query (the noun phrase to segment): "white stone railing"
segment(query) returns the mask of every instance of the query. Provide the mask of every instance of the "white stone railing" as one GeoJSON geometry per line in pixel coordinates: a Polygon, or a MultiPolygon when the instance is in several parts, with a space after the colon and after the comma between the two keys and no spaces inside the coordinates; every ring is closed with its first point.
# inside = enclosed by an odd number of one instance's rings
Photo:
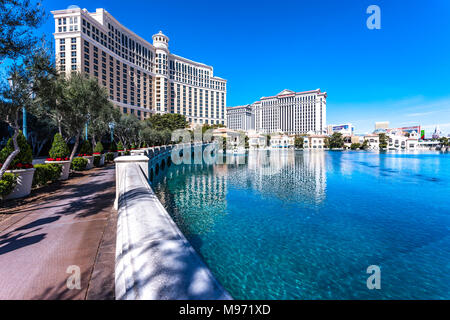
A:
{"type": "Polygon", "coordinates": [[[116,158],[116,206],[118,213],[116,252],[115,283],[116,299],[194,299],[198,300],[207,299],[233,299],[218,282],[197,253],[183,235],[159,201],[148,183],[149,157],[141,155],[116,158]]]}

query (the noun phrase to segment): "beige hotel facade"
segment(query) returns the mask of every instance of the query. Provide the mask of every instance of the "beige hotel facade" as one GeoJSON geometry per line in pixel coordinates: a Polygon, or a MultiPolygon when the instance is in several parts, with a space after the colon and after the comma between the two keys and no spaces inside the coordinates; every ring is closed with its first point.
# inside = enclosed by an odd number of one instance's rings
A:
{"type": "Polygon", "coordinates": [[[296,92],[286,89],[274,96],[263,97],[259,100],[249,105],[227,108],[227,122],[230,129],[247,131],[252,130],[262,133],[308,134],[324,134],[326,131],[326,105],[327,94],[319,89],[300,92],[296,92]]]}
{"type": "Polygon", "coordinates": [[[52,11],[55,21],[55,41],[56,61],[59,72],[66,74],[76,71],[83,72],[97,78],[100,84],[108,89],[110,100],[125,113],[134,115],[141,119],[147,118],[153,113],[176,113],[184,115],[192,126],[206,124],[226,124],[226,80],[213,75],[213,67],[172,54],[169,50],[169,38],[160,31],[152,37],[152,44],[148,42],[123,26],[110,14],[105,9],[97,9],[92,13],[80,8],[70,8],[63,10],[52,11]]]}

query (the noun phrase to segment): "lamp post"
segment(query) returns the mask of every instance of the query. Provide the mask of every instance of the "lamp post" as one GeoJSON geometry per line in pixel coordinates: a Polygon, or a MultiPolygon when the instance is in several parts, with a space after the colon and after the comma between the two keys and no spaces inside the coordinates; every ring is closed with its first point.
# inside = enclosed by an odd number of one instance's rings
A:
{"type": "Polygon", "coordinates": [[[113,139],[115,124],[114,122],[110,122],[109,125],[111,137],[111,143],[113,143],[113,139]]]}
{"type": "MultiPolygon", "coordinates": [[[[23,135],[24,135],[26,139],[28,139],[27,130],[27,116],[26,107],[22,107],[23,121],[23,135]]],[[[9,79],[8,77],[8,82],[11,89],[13,90],[17,89],[15,87],[15,83],[13,78],[11,76],[9,79]]]]}

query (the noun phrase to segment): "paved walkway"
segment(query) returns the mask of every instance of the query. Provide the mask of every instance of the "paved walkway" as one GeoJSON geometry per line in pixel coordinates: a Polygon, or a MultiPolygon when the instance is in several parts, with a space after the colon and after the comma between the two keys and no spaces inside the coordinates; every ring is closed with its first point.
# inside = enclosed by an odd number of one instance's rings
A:
{"type": "Polygon", "coordinates": [[[115,183],[114,166],[92,169],[81,177],[61,183],[61,188],[25,205],[19,206],[17,211],[10,217],[0,222],[0,299],[114,299],[114,266],[116,219],[116,211],[112,209],[115,195],[115,183]],[[81,289],[68,289],[67,279],[72,275],[66,272],[70,266],[79,266],[81,273],[81,289]]]}

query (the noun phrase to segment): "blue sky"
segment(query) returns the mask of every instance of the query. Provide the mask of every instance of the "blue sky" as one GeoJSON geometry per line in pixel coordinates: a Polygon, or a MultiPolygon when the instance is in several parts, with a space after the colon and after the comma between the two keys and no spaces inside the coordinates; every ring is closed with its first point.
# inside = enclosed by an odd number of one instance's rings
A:
{"type": "MultiPolygon", "coordinates": [[[[209,0],[193,1],[146,1],[142,0],[114,1],[94,0],[88,1],[42,0],[47,11],[66,8],[72,3],[93,12],[96,8],[105,8],[124,25],[145,39],[151,42],[151,36],[161,30],[171,39],[170,48],[173,53],[214,66],[214,74],[228,80],[228,106],[251,103],[263,96],[273,95],[286,88],[297,91],[309,90],[319,88],[328,92],[327,122],[332,125],[351,121],[361,133],[372,131],[375,121],[390,121],[392,127],[421,124],[429,134],[439,124],[442,131],[450,134],[450,1],[440,0],[402,1],[365,0],[255,1],[240,0],[214,1],[209,0]],[[366,26],[366,8],[373,3],[381,8],[381,30],[369,30],[366,26]]],[[[53,20],[49,18],[38,32],[53,33],[53,20]]]]}

